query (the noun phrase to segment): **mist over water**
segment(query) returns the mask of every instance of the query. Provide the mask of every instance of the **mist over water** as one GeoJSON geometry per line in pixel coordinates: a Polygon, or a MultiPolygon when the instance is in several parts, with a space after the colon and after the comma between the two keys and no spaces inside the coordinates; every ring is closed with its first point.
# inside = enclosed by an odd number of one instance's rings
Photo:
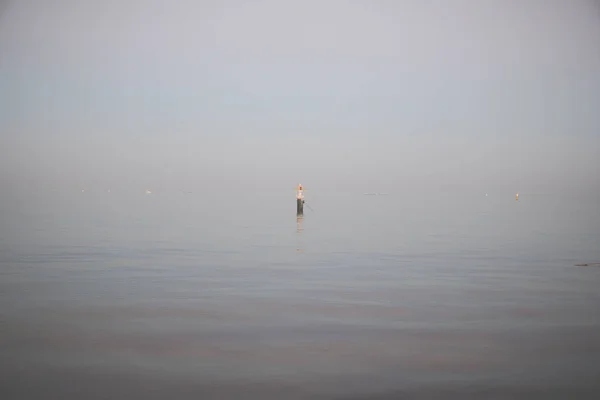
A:
{"type": "Polygon", "coordinates": [[[96,398],[201,396],[208,398],[394,398],[402,394],[417,398],[462,398],[471,394],[484,398],[526,398],[538,394],[550,398],[597,395],[600,364],[599,268],[573,266],[577,263],[599,261],[600,213],[595,199],[539,195],[469,196],[458,193],[441,197],[416,197],[397,193],[381,196],[306,195],[309,206],[301,219],[295,215],[295,196],[282,192],[246,197],[174,193],[133,194],[72,192],[55,199],[39,197],[28,204],[3,201],[0,216],[3,227],[0,253],[3,335],[2,385],[11,398],[96,398]]]}
{"type": "Polygon", "coordinates": [[[555,1],[447,0],[413,1],[141,1],[111,2],[0,0],[0,389],[3,399],[205,398],[210,399],[319,399],[416,398],[465,399],[600,398],[600,291],[600,187],[597,174],[600,169],[600,26],[597,2],[585,0],[555,1]],[[301,182],[306,188],[305,214],[297,218],[294,188],[301,182]]]}
{"type": "Polygon", "coordinates": [[[5,1],[0,21],[0,185],[8,191],[107,188],[163,191],[192,190],[278,190],[302,182],[319,192],[357,186],[369,191],[393,191],[398,184],[405,190],[461,185],[475,191],[500,190],[535,192],[540,184],[557,192],[586,191],[600,193],[597,182],[600,117],[596,110],[600,99],[600,27],[597,4],[589,0],[557,1],[534,0],[514,4],[499,0],[475,3],[465,0],[360,2],[307,0],[300,2],[261,1],[248,4],[238,1],[164,3],[160,0],[130,0],[127,5],[64,0],[52,5],[43,0],[5,1]]]}

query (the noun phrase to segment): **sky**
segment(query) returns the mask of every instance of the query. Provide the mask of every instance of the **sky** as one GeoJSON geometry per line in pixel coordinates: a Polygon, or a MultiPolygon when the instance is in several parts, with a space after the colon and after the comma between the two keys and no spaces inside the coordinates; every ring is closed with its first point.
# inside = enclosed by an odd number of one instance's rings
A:
{"type": "Polygon", "coordinates": [[[502,190],[527,192],[547,187],[559,190],[600,189],[600,4],[593,0],[363,0],[237,0],[176,1],[0,0],[0,185],[8,191],[28,188],[142,190],[291,190],[300,182],[309,190],[342,190],[400,192],[439,187],[455,187],[478,191],[502,190]]]}

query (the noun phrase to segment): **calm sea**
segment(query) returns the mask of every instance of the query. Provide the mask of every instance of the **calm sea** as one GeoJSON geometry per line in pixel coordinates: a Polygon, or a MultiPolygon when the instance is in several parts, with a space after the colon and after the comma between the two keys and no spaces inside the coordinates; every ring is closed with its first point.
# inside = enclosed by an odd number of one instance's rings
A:
{"type": "Polygon", "coordinates": [[[597,197],[522,193],[518,202],[513,193],[447,194],[374,196],[308,193],[304,218],[296,218],[294,192],[235,196],[191,193],[112,193],[91,192],[18,198],[3,197],[0,207],[0,376],[2,399],[375,399],[394,398],[461,399],[600,398],[600,266],[573,266],[578,263],[600,262],[600,203],[597,197]]]}

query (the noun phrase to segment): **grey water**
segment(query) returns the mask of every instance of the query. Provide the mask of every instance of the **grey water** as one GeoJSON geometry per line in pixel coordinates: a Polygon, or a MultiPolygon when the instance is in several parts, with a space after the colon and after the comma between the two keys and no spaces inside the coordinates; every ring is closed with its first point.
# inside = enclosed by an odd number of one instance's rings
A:
{"type": "Polygon", "coordinates": [[[294,192],[244,194],[135,192],[76,191],[15,198],[3,193],[0,209],[0,384],[3,399],[95,399],[146,398],[258,399],[511,398],[600,398],[600,267],[574,265],[600,261],[600,204],[598,196],[522,193],[517,202],[513,193],[390,193],[386,196],[308,192],[304,217],[296,217],[294,192]]]}

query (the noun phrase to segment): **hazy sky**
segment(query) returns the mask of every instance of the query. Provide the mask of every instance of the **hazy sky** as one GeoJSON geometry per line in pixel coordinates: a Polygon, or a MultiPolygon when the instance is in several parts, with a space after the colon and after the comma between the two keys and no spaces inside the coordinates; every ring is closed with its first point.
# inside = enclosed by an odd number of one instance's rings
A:
{"type": "Polygon", "coordinates": [[[54,1],[0,0],[0,182],[4,188],[44,185],[69,188],[132,188],[166,190],[255,186],[289,190],[300,181],[311,190],[333,189],[353,183],[360,190],[400,191],[451,184],[474,188],[504,187],[524,192],[538,183],[562,187],[573,184],[598,187],[600,180],[600,11],[599,2],[572,0],[308,0],[170,1],[158,0],[54,1]]]}

